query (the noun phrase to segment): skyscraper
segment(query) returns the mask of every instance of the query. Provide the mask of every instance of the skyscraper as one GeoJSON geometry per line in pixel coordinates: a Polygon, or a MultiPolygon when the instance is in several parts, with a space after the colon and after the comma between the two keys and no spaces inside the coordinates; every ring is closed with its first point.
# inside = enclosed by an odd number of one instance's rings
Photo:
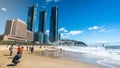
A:
{"type": "Polygon", "coordinates": [[[40,11],[39,18],[39,28],[38,26],[39,39],[40,44],[45,44],[46,40],[46,31],[45,26],[46,22],[45,24],[46,20],[46,11],[40,11]]]}
{"type": "Polygon", "coordinates": [[[52,7],[50,21],[50,29],[49,40],[51,43],[55,43],[58,42],[58,7],[56,6],[54,7],[52,7]]]}
{"type": "Polygon", "coordinates": [[[46,11],[41,11],[39,15],[39,26],[38,31],[45,34],[46,32],[45,26],[46,22],[45,24],[46,20],[46,11]]]}
{"type": "Polygon", "coordinates": [[[28,9],[28,13],[27,26],[27,30],[34,32],[35,28],[36,15],[37,7],[37,5],[32,5],[34,6],[30,6],[28,9]]]}
{"type": "Polygon", "coordinates": [[[59,34],[58,39],[61,40],[61,34],[59,34]]]}

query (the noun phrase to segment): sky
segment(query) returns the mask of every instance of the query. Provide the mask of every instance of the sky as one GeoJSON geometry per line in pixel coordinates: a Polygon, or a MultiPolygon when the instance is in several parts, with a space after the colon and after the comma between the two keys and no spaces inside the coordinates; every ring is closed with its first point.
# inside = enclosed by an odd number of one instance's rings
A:
{"type": "Polygon", "coordinates": [[[88,44],[93,43],[97,44],[98,43],[104,43],[108,44],[113,43],[120,44],[120,6],[120,1],[118,0],[0,0],[0,34],[3,34],[4,32],[5,27],[6,23],[6,20],[19,18],[25,22],[27,21],[28,8],[29,6],[37,4],[38,5],[37,12],[36,26],[35,30],[37,31],[38,30],[39,14],[40,11],[45,10],[47,11],[46,27],[46,31],[49,35],[49,26],[50,22],[51,8],[54,6],[58,6],[58,20],[59,30],[58,30],[61,35],[61,38],[64,39],[72,39],[80,41],[82,41],[88,44]]]}

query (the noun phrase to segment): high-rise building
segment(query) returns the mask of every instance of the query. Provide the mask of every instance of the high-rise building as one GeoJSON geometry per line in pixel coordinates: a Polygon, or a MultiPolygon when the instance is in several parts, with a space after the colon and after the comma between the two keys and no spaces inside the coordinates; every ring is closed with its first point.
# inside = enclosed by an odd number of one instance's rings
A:
{"type": "Polygon", "coordinates": [[[7,20],[5,31],[4,35],[7,35],[12,37],[16,37],[17,39],[17,37],[25,39],[26,37],[26,29],[27,25],[25,24],[26,23],[19,19],[13,19],[11,20],[7,20]],[[21,29],[21,27],[22,27],[22,28],[21,29]]]}
{"type": "Polygon", "coordinates": [[[46,23],[46,11],[40,11],[39,16],[39,22],[38,33],[39,37],[38,35],[39,39],[38,39],[40,44],[45,44],[45,37],[46,31],[45,27],[46,23]]]}
{"type": "Polygon", "coordinates": [[[27,30],[27,25],[25,24],[26,23],[19,19],[13,19],[11,20],[7,20],[6,25],[5,32],[3,36],[2,35],[2,40],[5,41],[33,41],[33,32],[27,30]],[[22,28],[21,29],[21,27],[22,27],[22,28]]]}
{"type": "Polygon", "coordinates": [[[45,26],[46,24],[46,11],[41,11],[39,15],[39,24],[38,31],[45,34],[46,32],[45,26]]]}
{"type": "Polygon", "coordinates": [[[49,40],[49,38],[47,34],[44,34],[43,42],[44,44],[48,44],[49,40]]]}
{"type": "Polygon", "coordinates": [[[49,41],[52,43],[57,43],[58,41],[58,7],[56,6],[54,7],[52,7],[50,21],[50,28],[49,41]]]}
{"type": "Polygon", "coordinates": [[[27,26],[27,30],[34,32],[35,28],[36,15],[37,11],[37,5],[32,5],[34,6],[30,6],[28,9],[28,13],[27,26]]]}
{"type": "Polygon", "coordinates": [[[25,41],[26,39],[26,28],[27,26],[22,20],[18,19],[13,19],[11,20],[7,20],[6,25],[4,36],[4,38],[3,39],[7,41],[8,40],[12,40],[25,41]],[[21,27],[22,27],[22,28],[21,29],[21,27]],[[8,36],[8,37],[7,38],[7,36],[8,36]]]}
{"type": "Polygon", "coordinates": [[[58,37],[59,39],[60,41],[61,39],[61,35],[60,33],[58,37]]]}

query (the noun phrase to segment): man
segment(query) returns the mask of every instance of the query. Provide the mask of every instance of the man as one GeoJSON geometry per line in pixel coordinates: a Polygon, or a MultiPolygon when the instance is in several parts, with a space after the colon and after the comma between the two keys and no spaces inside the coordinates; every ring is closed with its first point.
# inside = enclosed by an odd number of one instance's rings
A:
{"type": "Polygon", "coordinates": [[[34,46],[32,46],[31,48],[31,52],[32,54],[34,50],[34,46]]]}
{"type": "Polygon", "coordinates": [[[17,54],[21,54],[21,50],[20,45],[18,45],[17,52],[17,54]]]}
{"type": "Polygon", "coordinates": [[[24,47],[22,45],[21,48],[19,44],[18,46],[17,50],[17,54],[20,54],[20,57],[22,57],[22,53],[24,49],[24,47]]]}
{"type": "Polygon", "coordinates": [[[13,50],[13,45],[11,45],[10,49],[9,47],[10,55],[11,56],[12,56],[13,50]]]}

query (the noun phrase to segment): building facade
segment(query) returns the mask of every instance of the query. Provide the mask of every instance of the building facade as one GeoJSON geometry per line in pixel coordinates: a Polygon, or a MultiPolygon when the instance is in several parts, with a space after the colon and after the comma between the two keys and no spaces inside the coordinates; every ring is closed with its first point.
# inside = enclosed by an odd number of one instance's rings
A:
{"type": "Polygon", "coordinates": [[[35,24],[37,11],[37,5],[33,5],[34,6],[30,6],[28,9],[28,13],[27,26],[27,30],[34,32],[35,28],[35,24]]]}
{"type": "Polygon", "coordinates": [[[52,7],[50,21],[50,28],[49,41],[52,43],[57,43],[58,41],[58,7],[56,6],[54,7],[52,7]]]}
{"type": "Polygon", "coordinates": [[[33,42],[33,32],[31,32],[29,31],[28,33],[27,29],[27,25],[25,24],[26,23],[19,19],[13,19],[11,20],[7,20],[6,25],[5,32],[3,36],[2,35],[2,40],[5,41],[25,41],[32,40],[33,42]],[[30,39],[26,39],[29,38],[26,36],[29,36],[30,39]]]}
{"type": "Polygon", "coordinates": [[[33,39],[34,33],[32,31],[26,30],[26,38],[27,42],[30,42],[34,40],[34,37],[33,39]]]}

